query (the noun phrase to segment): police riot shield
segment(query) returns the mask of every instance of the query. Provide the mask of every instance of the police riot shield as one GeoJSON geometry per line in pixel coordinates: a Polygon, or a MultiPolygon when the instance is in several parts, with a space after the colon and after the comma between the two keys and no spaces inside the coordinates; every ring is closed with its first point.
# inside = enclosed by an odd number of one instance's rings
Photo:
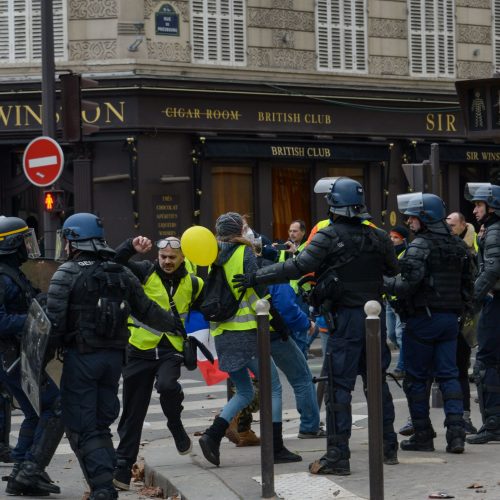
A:
{"type": "Polygon", "coordinates": [[[51,329],[51,323],[44,311],[36,299],[33,299],[30,305],[26,321],[24,326],[21,344],[21,385],[24,392],[30,401],[37,414],[40,415],[41,409],[41,388],[43,376],[43,366],[51,329]]]}

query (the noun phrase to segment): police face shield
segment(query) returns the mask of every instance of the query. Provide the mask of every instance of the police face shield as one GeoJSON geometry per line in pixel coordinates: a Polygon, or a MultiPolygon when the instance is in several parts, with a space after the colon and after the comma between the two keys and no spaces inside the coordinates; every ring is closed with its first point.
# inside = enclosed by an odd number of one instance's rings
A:
{"type": "Polygon", "coordinates": [[[482,201],[487,202],[492,199],[493,193],[492,185],[489,183],[466,183],[464,191],[464,196],[466,200],[471,201],[482,201]]]}
{"type": "Polygon", "coordinates": [[[314,188],[314,192],[318,194],[327,194],[331,192],[332,188],[335,183],[340,177],[324,177],[326,178],[319,179],[316,183],[314,188]]]}
{"type": "Polygon", "coordinates": [[[60,262],[64,262],[68,260],[69,256],[67,252],[66,247],[67,240],[65,239],[63,230],[59,229],[56,233],[55,251],[54,256],[54,260],[60,262]]]}
{"type": "Polygon", "coordinates": [[[35,231],[32,227],[27,232],[23,234],[24,242],[27,251],[27,255],[29,259],[35,259],[41,256],[41,254],[38,243],[35,231]]]}
{"type": "Polygon", "coordinates": [[[410,193],[397,195],[397,204],[399,212],[405,215],[409,215],[418,216],[423,210],[424,202],[422,192],[416,193],[410,193]]]}

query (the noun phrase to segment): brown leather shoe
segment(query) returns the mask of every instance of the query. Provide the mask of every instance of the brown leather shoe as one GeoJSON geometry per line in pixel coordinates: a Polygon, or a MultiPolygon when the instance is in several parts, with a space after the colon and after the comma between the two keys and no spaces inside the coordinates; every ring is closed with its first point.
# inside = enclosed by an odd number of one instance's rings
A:
{"type": "Polygon", "coordinates": [[[240,442],[240,435],[238,432],[238,419],[239,413],[237,416],[232,419],[226,431],[225,435],[230,441],[238,446],[240,442]]]}
{"type": "Polygon", "coordinates": [[[256,446],[260,445],[260,438],[255,434],[253,430],[249,429],[249,430],[242,432],[239,433],[239,443],[236,444],[237,447],[252,446],[256,446]]]}

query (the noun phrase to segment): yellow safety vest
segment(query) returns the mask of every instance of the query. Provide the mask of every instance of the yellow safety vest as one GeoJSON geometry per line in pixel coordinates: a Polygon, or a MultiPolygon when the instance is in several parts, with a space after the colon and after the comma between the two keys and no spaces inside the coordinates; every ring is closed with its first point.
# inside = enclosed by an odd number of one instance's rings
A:
{"type": "MultiPolygon", "coordinates": [[[[182,347],[183,339],[181,336],[171,335],[166,332],[160,332],[142,323],[135,318],[130,317],[129,322],[135,325],[129,327],[130,334],[129,343],[141,350],[146,350],[155,348],[158,344],[165,334],[173,346],[177,351],[182,352],[182,347]]],[[[198,289],[195,297],[193,297],[192,275],[188,274],[181,279],[173,297],[175,305],[183,323],[184,323],[190,308],[192,300],[197,298],[200,293],[203,286],[203,282],[200,277],[193,276],[198,282],[198,289]]],[[[160,278],[155,271],[149,277],[143,287],[147,296],[165,310],[170,310],[169,299],[168,294],[160,278]]]]}
{"type": "MultiPolygon", "coordinates": [[[[216,336],[227,330],[232,330],[241,331],[257,329],[256,313],[255,309],[256,303],[259,298],[252,288],[248,288],[243,296],[236,314],[231,318],[226,321],[218,323],[212,322],[210,326],[211,335],[216,336]]],[[[241,244],[237,248],[227,262],[222,265],[225,275],[232,292],[237,300],[241,292],[237,290],[232,282],[233,276],[237,274],[244,274],[243,268],[245,245],[241,244]]]]}

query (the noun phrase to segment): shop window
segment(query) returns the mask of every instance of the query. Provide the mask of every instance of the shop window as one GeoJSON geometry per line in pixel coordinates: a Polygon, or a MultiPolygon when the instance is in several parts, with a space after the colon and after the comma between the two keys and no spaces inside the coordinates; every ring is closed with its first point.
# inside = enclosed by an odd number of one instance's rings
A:
{"type": "Polygon", "coordinates": [[[311,228],[311,208],[310,204],[311,192],[309,174],[309,168],[304,166],[291,167],[287,166],[281,167],[274,166],[272,170],[272,195],[273,217],[273,238],[284,240],[288,239],[288,231],[290,223],[294,220],[300,219],[305,221],[308,232],[311,228]]]}
{"type": "Polygon", "coordinates": [[[450,78],[455,76],[455,62],[456,58],[455,37],[455,13],[454,0],[408,0],[409,24],[409,36],[410,70],[412,76],[446,77],[450,78]]]}
{"type": "Polygon", "coordinates": [[[222,166],[214,166],[212,169],[212,190],[213,222],[223,213],[230,211],[251,215],[253,214],[253,175],[251,166],[233,165],[226,165],[222,166]]]}
{"type": "Polygon", "coordinates": [[[367,13],[366,0],[316,0],[316,45],[318,64],[318,69],[323,70],[344,72],[367,73],[367,13]]]}
{"type": "MultiPolygon", "coordinates": [[[[41,61],[41,0],[0,0],[0,63],[41,61]]],[[[67,60],[67,18],[66,9],[67,2],[63,0],[53,0],[54,46],[54,53],[56,60],[67,60]]]]}
{"type": "Polygon", "coordinates": [[[245,0],[191,0],[191,11],[192,57],[194,63],[242,66],[246,64],[246,32],[245,9],[245,0]]]}

